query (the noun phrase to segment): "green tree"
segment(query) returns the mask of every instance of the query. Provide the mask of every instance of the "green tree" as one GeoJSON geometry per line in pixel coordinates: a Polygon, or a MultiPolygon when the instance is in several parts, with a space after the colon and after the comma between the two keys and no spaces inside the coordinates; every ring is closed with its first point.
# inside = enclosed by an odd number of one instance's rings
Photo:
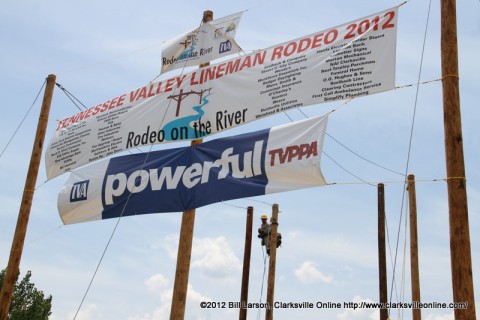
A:
{"type": "MultiPolygon", "coordinates": [[[[52,299],[51,295],[45,298],[43,292],[36,289],[35,284],[30,282],[31,275],[31,271],[28,271],[22,280],[18,283],[18,277],[15,285],[8,316],[8,320],[48,320],[48,317],[51,315],[52,299]]],[[[5,276],[5,270],[0,271],[0,287],[2,286],[5,276]]]]}

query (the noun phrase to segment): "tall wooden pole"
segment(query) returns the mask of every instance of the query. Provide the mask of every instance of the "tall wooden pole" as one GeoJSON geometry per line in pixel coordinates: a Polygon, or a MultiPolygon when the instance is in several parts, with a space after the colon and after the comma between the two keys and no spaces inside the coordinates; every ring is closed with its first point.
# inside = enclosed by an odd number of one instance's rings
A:
{"type": "MultiPolygon", "coordinates": [[[[173,292],[170,319],[173,320],[182,320],[184,319],[188,285],[191,257],[195,216],[195,209],[183,211],[177,258],[177,262],[173,292]]],[[[213,11],[204,11],[202,22],[205,23],[213,20],[213,11]]],[[[202,143],[202,139],[192,141],[191,145],[192,147],[202,143]]],[[[200,67],[204,67],[209,65],[209,63],[201,64],[200,67]]]]}
{"type": "Polygon", "coordinates": [[[7,318],[9,309],[15,283],[19,273],[19,267],[23,250],[25,237],[26,235],[32,202],[42,154],[43,146],[49,115],[56,77],[54,74],[47,77],[47,82],[45,90],[33,148],[22,199],[11,249],[9,260],[3,285],[1,289],[0,298],[0,320],[6,320],[7,318]]]}
{"type": "Polygon", "coordinates": [[[270,252],[269,267],[268,280],[267,297],[267,301],[266,320],[272,320],[273,318],[274,291],[275,283],[276,256],[277,242],[278,215],[278,204],[273,204],[272,209],[271,225],[270,238],[270,252]]]}
{"type": "Polygon", "coordinates": [[[455,320],[476,320],[471,257],[465,170],[464,162],[460,107],[458,57],[456,15],[456,0],[441,0],[441,47],[443,100],[444,112],[444,123],[448,198],[449,208],[450,242],[453,296],[454,302],[468,302],[468,309],[454,309],[455,320]]]}
{"type": "Polygon", "coordinates": [[[243,308],[248,302],[249,275],[250,268],[251,250],[252,238],[253,216],[253,207],[249,206],[247,210],[246,232],[245,239],[244,258],[243,265],[242,282],[241,291],[239,320],[247,320],[247,308],[243,308]]]}
{"type": "MultiPolygon", "coordinates": [[[[380,303],[386,304],[388,296],[387,295],[387,281],[386,258],[385,231],[385,206],[384,183],[379,183],[377,189],[378,187],[378,249],[379,271],[379,293],[380,303]]],[[[388,308],[380,308],[380,320],[388,320],[388,308]]]]}
{"type": "MultiPolygon", "coordinates": [[[[413,174],[409,174],[407,179],[408,183],[409,206],[410,216],[410,250],[411,272],[412,300],[414,302],[420,302],[420,286],[419,273],[418,250],[417,222],[416,192],[415,185],[415,178],[413,174]]],[[[412,320],[421,320],[421,308],[412,308],[412,320]]]]}
{"type": "Polygon", "coordinates": [[[191,255],[193,239],[193,235],[195,216],[195,209],[183,211],[181,226],[176,269],[171,308],[170,319],[177,320],[183,320],[184,318],[187,294],[191,255]]]}

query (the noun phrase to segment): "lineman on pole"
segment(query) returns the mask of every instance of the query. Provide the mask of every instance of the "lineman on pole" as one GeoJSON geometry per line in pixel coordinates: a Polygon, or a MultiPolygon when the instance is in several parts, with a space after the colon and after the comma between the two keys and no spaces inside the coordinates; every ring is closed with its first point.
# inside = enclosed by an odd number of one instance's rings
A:
{"type": "MultiPolygon", "coordinates": [[[[262,214],[260,218],[262,222],[261,226],[258,229],[258,236],[261,240],[261,245],[266,247],[266,251],[268,256],[270,253],[270,238],[271,224],[267,223],[268,217],[266,214],[262,214]]],[[[281,234],[277,232],[277,248],[281,245],[282,241],[281,234]]]]}

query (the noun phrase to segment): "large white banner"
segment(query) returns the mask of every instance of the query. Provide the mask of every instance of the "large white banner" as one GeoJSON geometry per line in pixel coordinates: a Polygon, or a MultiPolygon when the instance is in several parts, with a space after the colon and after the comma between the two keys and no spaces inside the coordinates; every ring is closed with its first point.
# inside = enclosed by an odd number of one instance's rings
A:
{"type": "Polygon", "coordinates": [[[367,17],[303,37],[257,52],[149,84],[59,121],[46,152],[47,177],[51,178],[77,167],[134,147],[175,141],[196,139],[292,108],[367,95],[393,89],[395,84],[395,67],[397,7],[367,17]]]}
{"type": "Polygon", "coordinates": [[[58,196],[58,208],[62,221],[67,224],[125,216],[167,212],[179,212],[196,208],[217,202],[319,186],[327,184],[322,176],[320,161],[328,116],[321,116],[237,136],[213,140],[196,146],[164,150],[110,158],[73,171],[58,196]]]}
{"type": "Polygon", "coordinates": [[[180,35],[164,43],[162,51],[162,62],[161,73],[176,69],[199,65],[232,54],[242,51],[234,39],[243,12],[240,12],[202,24],[200,27],[180,35]]]}

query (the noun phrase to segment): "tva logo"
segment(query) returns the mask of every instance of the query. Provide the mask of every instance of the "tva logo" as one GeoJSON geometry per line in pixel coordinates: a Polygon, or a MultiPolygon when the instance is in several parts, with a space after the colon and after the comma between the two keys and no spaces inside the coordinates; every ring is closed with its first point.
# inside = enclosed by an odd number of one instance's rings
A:
{"type": "Polygon", "coordinates": [[[220,43],[219,50],[219,54],[230,51],[232,49],[232,45],[230,41],[228,40],[224,42],[222,42],[220,43]]]}
{"type": "Polygon", "coordinates": [[[86,181],[82,181],[74,183],[71,190],[70,195],[70,202],[75,202],[80,201],[87,200],[87,194],[88,190],[89,180],[84,180],[86,181]]]}

